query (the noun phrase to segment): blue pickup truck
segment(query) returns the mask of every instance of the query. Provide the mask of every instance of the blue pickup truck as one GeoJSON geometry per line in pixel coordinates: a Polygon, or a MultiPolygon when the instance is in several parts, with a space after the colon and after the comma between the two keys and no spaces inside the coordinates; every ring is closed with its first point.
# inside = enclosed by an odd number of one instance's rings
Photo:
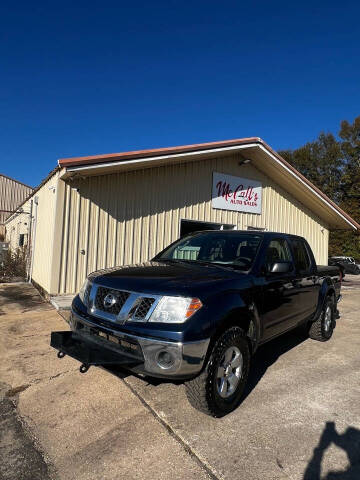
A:
{"type": "Polygon", "coordinates": [[[80,371],[84,373],[91,365],[104,366],[119,365],[136,375],[184,381],[188,399],[196,409],[219,418],[239,406],[249,373],[251,358],[259,346],[290,330],[301,326],[313,340],[329,341],[335,327],[341,283],[338,266],[317,266],[311,248],[303,237],[280,233],[239,231],[203,231],[190,234],[176,241],[147,263],[101,270],[89,275],[79,293],[73,300],[70,323],[71,331],[52,332],[51,345],[58,350],[59,359],[67,354],[81,362],[80,371]]]}

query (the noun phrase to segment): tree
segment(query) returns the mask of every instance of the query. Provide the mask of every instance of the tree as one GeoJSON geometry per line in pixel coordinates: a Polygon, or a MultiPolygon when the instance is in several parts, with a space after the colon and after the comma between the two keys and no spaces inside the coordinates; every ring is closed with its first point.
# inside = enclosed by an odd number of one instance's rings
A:
{"type": "Polygon", "coordinates": [[[317,140],[310,142],[295,150],[288,150],[279,152],[283,157],[334,201],[340,200],[339,195],[339,185],[342,174],[342,170],[344,163],[340,144],[331,133],[327,133],[321,132],[317,140]]]}
{"type": "MultiPolygon", "coordinates": [[[[360,116],[354,119],[353,125],[345,120],[341,122],[341,128],[339,133],[341,150],[344,161],[340,185],[341,191],[341,197],[339,203],[341,207],[360,224],[360,116]]],[[[359,235],[353,232],[335,232],[330,233],[330,251],[339,254],[344,250],[346,255],[360,259],[360,239],[359,235]]]]}
{"type": "MultiPolygon", "coordinates": [[[[322,132],[316,140],[308,143],[297,149],[278,152],[283,157],[359,223],[360,223],[360,115],[351,125],[347,120],[342,121],[338,141],[332,133],[322,132]]],[[[329,254],[350,256],[360,259],[360,238],[358,234],[350,231],[334,231],[330,233],[329,254]]]]}

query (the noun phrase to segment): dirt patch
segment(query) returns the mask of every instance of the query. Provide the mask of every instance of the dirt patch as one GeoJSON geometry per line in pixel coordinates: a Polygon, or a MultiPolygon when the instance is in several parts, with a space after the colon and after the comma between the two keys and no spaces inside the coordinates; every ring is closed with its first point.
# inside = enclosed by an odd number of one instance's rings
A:
{"type": "Polygon", "coordinates": [[[23,313],[35,310],[42,310],[51,308],[49,303],[45,302],[32,285],[25,283],[10,283],[0,285],[0,315],[4,315],[7,313],[23,313]]]}
{"type": "Polygon", "coordinates": [[[24,384],[10,389],[6,392],[5,396],[8,397],[13,397],[15,396],[21,392],[27,389],[30,385],[28,384],[24,384]]]}
{"type": "Polygon", "coordinates": [[[0,277],[0,284],[7,283],[21,283],[25,282],[25,278],[21,277],[8,277],[4,276],[6,277],[0,277]]]}

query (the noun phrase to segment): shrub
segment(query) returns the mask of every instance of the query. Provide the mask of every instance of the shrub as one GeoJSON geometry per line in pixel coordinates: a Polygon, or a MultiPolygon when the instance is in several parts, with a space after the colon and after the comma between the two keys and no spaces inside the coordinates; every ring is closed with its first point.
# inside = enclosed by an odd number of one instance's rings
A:
{"type": "Polygon", "coordinates": [[[15,277],[19,277],[26,278],[27,253],[25,248],[18,248],[16,251],[12,252],[9,249],[5,254],[3,260],[0,265],[0,279],[5,277],[8,278],[15,277]]]}

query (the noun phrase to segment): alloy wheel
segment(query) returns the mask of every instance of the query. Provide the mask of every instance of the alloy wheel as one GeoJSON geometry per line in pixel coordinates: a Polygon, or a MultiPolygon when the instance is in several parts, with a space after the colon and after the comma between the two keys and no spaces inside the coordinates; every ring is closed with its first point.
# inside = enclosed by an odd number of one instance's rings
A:
{"type": "Polygon", "coordinates": [[[217,373],[217,390],[219,395],[223,398],[227,398],[231,396],[235,392],[237,388],[242,375],[243,365],[243,357],[238,347],[232,346],[226,350],[218,368],[217,373]]]}

